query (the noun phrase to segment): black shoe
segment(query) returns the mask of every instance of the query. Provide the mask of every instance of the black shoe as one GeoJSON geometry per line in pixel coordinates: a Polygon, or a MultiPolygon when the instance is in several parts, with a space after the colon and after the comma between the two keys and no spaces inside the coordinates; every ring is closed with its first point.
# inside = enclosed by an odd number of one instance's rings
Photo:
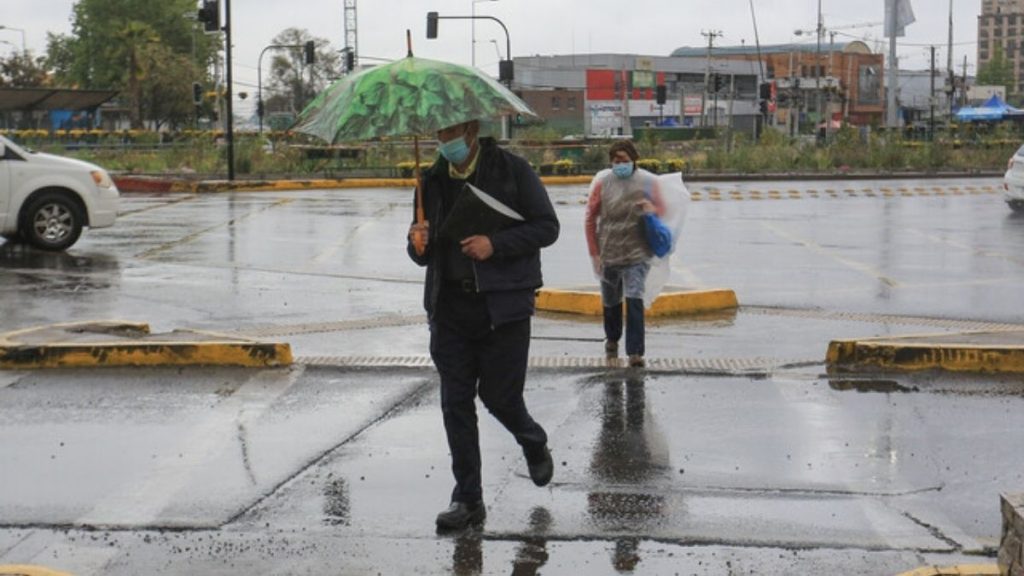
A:
{"type": "Polygon", "coordinates": [[[482,500],[474,503],[452,502],[448,508],[437,515],[436,524],[438,529],[452,530],[464,528],[473,524],[478,524],[483,522],[486,516],[486,511],[482,500]]]}
{"type": "Polygon", "coordinates": [[[529,474],[532,480],[536,486],[541,487],[545,486],[551,481],[553,474],[553,460],[549,449],[545,446],[543,449],[543,454],[535,460],[527,459],[529,474]]]}

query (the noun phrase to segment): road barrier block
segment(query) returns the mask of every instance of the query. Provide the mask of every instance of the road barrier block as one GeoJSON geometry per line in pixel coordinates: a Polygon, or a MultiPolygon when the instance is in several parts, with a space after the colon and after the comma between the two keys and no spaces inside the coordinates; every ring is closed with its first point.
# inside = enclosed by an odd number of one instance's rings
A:
{"type": "Polygon", "coordinates": [[[290,365],[293,361],[290,346],[286,343],[256,341],[211,332],[179,330],[163,334],[151,334],[147,324],[113,321],[101,321],[53,325],[26,329],[0,335],[0,369],[17,369],[128,366],[199,366],[277,367],[290,365]]]}
{"type": "MultiPolygon", "coordinates": [[[[700,314],[734,309],[738,307],[738,302],[734,291],[729,289],[673,289],[665,291],[656,298],[651,308],[646,311],[647,317],[657,317],[700,314]]],[[[600,292],[594,289],[559,289],[543,288],[537,291],[536,305],[538,310],[546,311],[598,316],[604,315],[600,292]]]]}
{"type": "Polygon", "coordinates": [[[826,364],[829,373],[885,370],[906,371],[939,370],[954,372],[999,373],[1024,373],[1024,330],[1020,329],[964,332],[953,334],[914,335],[910,336],[836,340],[830,342],[826,356],[826,364]]]}

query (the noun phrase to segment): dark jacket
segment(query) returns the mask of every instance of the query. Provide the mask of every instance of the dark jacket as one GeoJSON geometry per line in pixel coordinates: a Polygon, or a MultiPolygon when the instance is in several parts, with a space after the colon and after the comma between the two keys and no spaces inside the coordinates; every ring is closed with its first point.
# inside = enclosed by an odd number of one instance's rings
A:
{"type": "MultiPolygon", "coordinates": [[[[542,285],[540,249],[553,244],[559,235],[560,225],[546,190],[533,170],[525,160],[498,147],[493,138],[481,138],[476,170],[469,181],[524,216],[525,222],[502,230],[489,236],[495,253],[486,261],[473,261],[477,290],[485,294],[492,324],[496,326],[527,317],[533,312],[533,292],[542,285]],[[529,291],[530,298],[522,298],[522,291],[529,291]]],[[[438,244],[437,232],[443,219],[441,192],[450,182],[448,162],[442,157],[423,174],[422,188],[425,217],[431,224],[428,246],[424,255],[417,255],[411,243],[407,243],[407,251],[412,261],[427,267],[424,294],[424,307],[432,320],[441,284],[440,250],[433,250],[438,244]]]]}

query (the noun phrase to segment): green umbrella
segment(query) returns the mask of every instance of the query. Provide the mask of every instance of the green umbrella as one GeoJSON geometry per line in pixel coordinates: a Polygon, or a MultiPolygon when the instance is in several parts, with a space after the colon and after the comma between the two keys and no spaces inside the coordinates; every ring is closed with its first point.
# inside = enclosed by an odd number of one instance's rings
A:
{"type": "Polygon", "coordinates": [[[432,135],[440,129],[472,120],[485,120],[511,114],[533,119],[537,115],[520,99],[505,87],[475,68],[410,56],[403,59],[344,78],[331,85],[303,110],[293,130],[315,136],[329,143],[361,141],[390,136],[417,135],[432,135]]]}
{"type": "MultiPolygon", "coordinates": [[[[520,99],[499,83],[474,68],[412,56],[410,34],[406,32],[410,50],[406,58],[341,79],[330,86],[303,110],[292,130],[312,135],[330,143],[359,141],[391,136],[414,136],[416,183],[416,216],[419,223],[424,221],[419,161],[418,135],[434,135],[438,130],[473,120],[485,120],[511,114],[527,118],[536,118],[536,114],[520,99]]],[[[419,234],[413,240],[418,254],[424,251],[425,241],[419,234]]]]}

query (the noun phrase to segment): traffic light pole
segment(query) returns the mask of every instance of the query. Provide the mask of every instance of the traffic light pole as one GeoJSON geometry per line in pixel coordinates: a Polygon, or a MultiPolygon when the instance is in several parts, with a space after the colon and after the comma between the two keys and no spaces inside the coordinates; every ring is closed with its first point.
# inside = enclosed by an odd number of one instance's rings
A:
{"type": "Polygon", "coordinates": [[[232,99],[233,101],[232,50],[231,19],[231,0],[225,0],[225,23],[224,27],[226,46],[226,76],[227,82],[226,125],[228,180],[233,181],[235,177],[234,158],[233,112],[232,99]]]}
{"type": "MultiPolygon", "coordinates": [[[[507,88],[511,91],[514,74],[513,63],[511,53],[510,34],[505,24],[497,18],[492,16],[442,16],[435,12],[428,12],[427,19],[427,39],[433,39],[437,37],[437,21],[441,19],[467,19],[472,20],[483,19],[492,20],[498,23],[502,28],[506,36],[506,59],[499,62],[499,79],[505,83],[507,88]]],[[[508,118],[508,138],[511,140],[513,121],[510,115],[508,118]]]]}
{"type": "Polygon", "coordinates": [[[258,59],[258,66],[257,70],[258,74],[257,111],[259,129],[258,127],[258,133],[262,135],[263,129],[264,104],[262,98],[262,59],[265,52],[270,49],[297,48],[303,48],[305,45],[267,45],[261,52],[258,59]]]}

